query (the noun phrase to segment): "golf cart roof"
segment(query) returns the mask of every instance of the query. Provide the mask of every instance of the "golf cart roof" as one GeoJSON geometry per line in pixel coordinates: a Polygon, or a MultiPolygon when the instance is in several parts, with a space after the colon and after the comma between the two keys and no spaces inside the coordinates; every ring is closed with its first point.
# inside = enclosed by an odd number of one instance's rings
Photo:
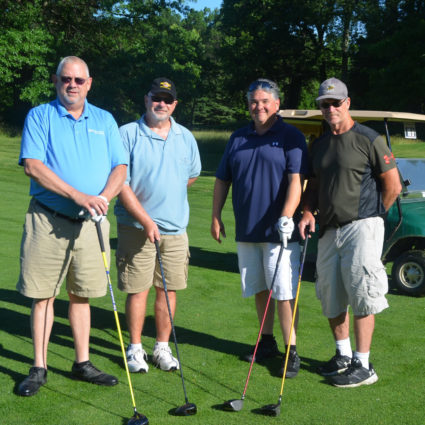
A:
{"type": "MultiPolygon", "coordinates": [[[[323,133],[324,127],[324,122],[322,114],[320,110],[283,109],[277,113],[287,122],[295,126],[303,132],[307,140],[311,141],[318,137],[323,133]]],[[[379,111],[357,110],[350,110],[351,117],[356,121],[361,123],[368,121],[385,121],[386,124],[388,121],[405,122],[425,122],[425,115],[423,114],[406,113],[402,112],[379,111]]]]}
{"type": "MultiPolygon", "coordinates": [[[[356,110],[350,110],[350,114],[353,119],[359,122],[372,121],[379,121],[385,119],[392,121],[405,122],[425,122],[425,115],[423,114],[406,113],[402,112],[380,111],[356,110]]],[[[321,122],[323,119],[321,111],[319,110],[284,109],[279,111],[279,115],[285,119],[301,119],[321,122]]]]}

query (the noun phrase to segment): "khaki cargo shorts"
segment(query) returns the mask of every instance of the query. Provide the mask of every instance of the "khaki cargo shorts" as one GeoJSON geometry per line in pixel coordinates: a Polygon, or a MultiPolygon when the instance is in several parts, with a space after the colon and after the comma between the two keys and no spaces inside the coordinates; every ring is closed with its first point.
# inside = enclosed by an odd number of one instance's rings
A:
{"type": "MultiPolygon", "coordinates": [[[[153,285],[157,287],[163,287],[161,274],[158,262],[156,258],[156,251],[155,244],[151,243],[143,230],[135,227],[118,224],[118,242],[116,254],[116,261],[118,273],[118,286],[120,290],[129,293],[137,293],[142,292],[148,289],[153,285]]],[[[188,265],[190,256],[187,233],[176,235],[162,235],[159,243],[167,289],[174,290],[184,289],[187,287],[188,265]]]]}
{"type": "MultiPolygon", "coordinates": [[[[66,278],[66,291],[80,297],[100,297],[105,295],[107,287],[107,280],[95,224],[90,220],[76,222],[54,215],[32,200],[25,218],[20,257],[20,274],[16,289],[23,295],[37,299],[50,298],[59,294],[62,283],[66,278]]],[[[109,263],[109,222],[105,219],[101,224],[107,257],[109,263]]]]}

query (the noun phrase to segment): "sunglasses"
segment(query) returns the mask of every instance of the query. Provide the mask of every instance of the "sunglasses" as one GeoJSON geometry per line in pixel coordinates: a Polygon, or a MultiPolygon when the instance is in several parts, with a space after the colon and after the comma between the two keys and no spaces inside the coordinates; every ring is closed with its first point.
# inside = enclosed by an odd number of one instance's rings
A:
{"type": "Polygon", "coordinates": [[[74,78],[66,76],[61,76],[60,78],[62,83],[64,84],[68,84],[72,82],[73,78],[76,84],[81,86],[82,85],[88,80],[83,78],[77,77],[74,78]]]}
{"type": "Polygon", "coordinates": [[[265,88],[270,89],[277,90],[277,88],[275,84],[272,84],[266,81],[258,81],[258,80],[250,84],[248,91],[251,92],[256,90],[259,88],[265,88]]]}
{"type": "Polygon", "coordinates": [[[169,97],[154,96],[150,96],[152,101],[158,103],[163,102],[168,105],[170,105],[174,103],[174,99],[169,97]]]}
{"type": "Polygon", "coordinates": [[[332,106],[335,108],[339,108],[346,100],[346,98],[341,100],[336,100],[329,102],[321,102],[320,104],[320,108],[324,109],[328,109],[332,106]]]}

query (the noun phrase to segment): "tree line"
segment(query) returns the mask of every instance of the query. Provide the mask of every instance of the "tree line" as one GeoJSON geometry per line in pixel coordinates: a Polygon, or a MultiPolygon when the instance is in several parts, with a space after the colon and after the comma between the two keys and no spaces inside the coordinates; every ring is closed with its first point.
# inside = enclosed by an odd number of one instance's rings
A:
{"type": "Polygon", "coordinates": [[[176,83],[180,105],[176,110],[177,120],[191,127],[220,126],[246,119],[245,92],[249,82],[261,76],[277,81],[282,91],[282,108],[315,108],[314,100],[319,83],[330,76],[336,76],[348,84],[353,108],[386,110],[425,113],[425,0],[223,0],[220,9],[193,10],[193,0],[122,0],[0,0],[0,123],[21,126],[30,107],[51,100],[55,94],[50,78],[62,56],[77,55],[88,63],[93,80],[89,101],[113,113],[119,124],[138,118],[143,110],[143,98],[153,78],[164,75],[176,83]]]}

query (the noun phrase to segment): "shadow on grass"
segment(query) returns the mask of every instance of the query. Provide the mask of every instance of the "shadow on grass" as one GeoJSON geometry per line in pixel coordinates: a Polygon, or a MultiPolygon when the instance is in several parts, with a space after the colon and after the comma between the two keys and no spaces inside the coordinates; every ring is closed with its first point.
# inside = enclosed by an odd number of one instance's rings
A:
{"type": "MultiPolygon", "coordinates": [[[[90,353],[105,356],[104,349],[115,350],[117,355],[107,354],[108,358],[121,366],[122,360],[112,306],[110,310],[91,305],[92,329],[98,329],[106,332],[116,338],[114,342],[92,335],[90,339],[90,353]]],[[[192,345],[214,351],[236,356],[247,351],[252,346],[250,345],[216,337],[212,335],[178,326],[175,327],[178,342],[192,345]]],[[[27,344],[31,345],[31,333],[29,315],[16,311],[10,307],[0,309],[0,321],[3,331],[16,338],[22,339],[27,344]]],[[[58,319],[67,319],[68,313],[68,301],[56,299],[54,304],[55,308],[55,320],[50,338],[50,342],[73,350],[74,346],[71,329],[68,323],[61,323],[58,319]]],[[[0,299],[14,305],[31,307],[32,301],[15,291],[6,289],[0,289],[0,299]]],[[[152,338],[156,338],[155,319],[152,315],[145,318],[144,335],[152,338]]],[[[17,353],[3,348],[0,355],[11,360],[17,360],[17,353]]],[[[18,355],[22,362],[31,364],[33,357],[18,355]]],[[[120,324],[126,323],[124,313],[118,313],[120,324]]],[[[55,372],[68,376],[69,372],[59,370],[55,372]]],[[[32,348],[28,347],[28,353],[32,356],[32,348]]],[[[50,345],[49,351],[53,350],[50,345]]],[[[11,376],[14,372],[10,370],[11,376]]]]}

